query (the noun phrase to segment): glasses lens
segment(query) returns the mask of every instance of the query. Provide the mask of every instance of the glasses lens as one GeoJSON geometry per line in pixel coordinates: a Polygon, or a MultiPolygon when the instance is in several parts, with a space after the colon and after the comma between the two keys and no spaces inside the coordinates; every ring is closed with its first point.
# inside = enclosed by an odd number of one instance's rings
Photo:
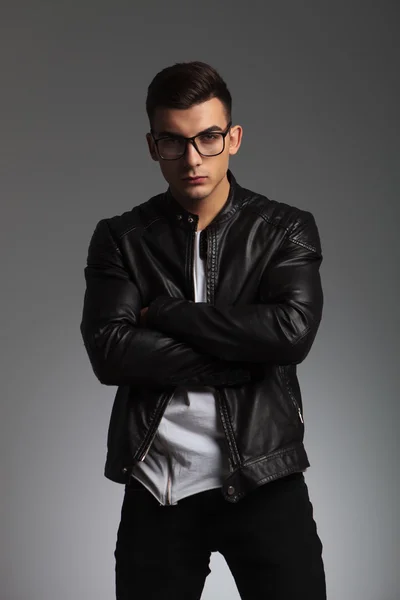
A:
{"type": "Polygon", "coordinates": [[[197,137],[195,141],[199,150],[202,154],[206,156],[210,156],[221,153],[223,148],[223,135],[216,133],[211,133],[207,134],[203,134],[197,137]]]}
{"type": "MultiPolygon", "coordinates": [[[[195,142],[201,154],[205,156],[211,156],[216,155],[222,152],[224,143],[224,140],[222,135],[218,133],[201,134],[195,138],[195,142]]],[[[175,159],[181,157],[185,151],[185,140],[177,138],[163,138],[158,141],[158,148],[160,155],[163,159],[175,159]]]]}
{"type": "Polygon", "coordinates": [[[184,153],[185,145],[185,141],[178,138],[163,138],[158,141],[158,149],[160,154],[162,158],[167,159],[172,159],[176,158],[180,156],[184,153]]]}

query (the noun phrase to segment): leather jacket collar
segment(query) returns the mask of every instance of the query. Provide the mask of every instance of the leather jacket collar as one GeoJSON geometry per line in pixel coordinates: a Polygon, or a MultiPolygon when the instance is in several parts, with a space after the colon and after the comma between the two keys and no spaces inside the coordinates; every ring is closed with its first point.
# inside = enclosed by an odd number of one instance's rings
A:
{"type": "MultiPolygon", "coordinates": [[[[160,194],[160,200],[158,204],[159,210],[169,217],[170,217],[190,226],[193,221],[197,219],[198,216],[186,210],[173,196],[169,186],[167,190],[164,194],[160,194]]],[[[240,192],[241,188],[238,184],[232,172],[228,168],[227,177],[230,184],[230,189],[226,202],[220,211],[213,220],[213,224],[221,223],[234,214],[243,202],[243,198],[240,192]]]]}

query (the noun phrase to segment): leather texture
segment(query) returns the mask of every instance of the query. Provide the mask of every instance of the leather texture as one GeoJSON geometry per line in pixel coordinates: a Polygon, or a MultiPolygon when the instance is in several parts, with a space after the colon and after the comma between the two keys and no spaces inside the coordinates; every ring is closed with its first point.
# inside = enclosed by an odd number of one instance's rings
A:
{"type": "Polygon", "coordinates": [[[319,233],[312,213],[271,199],[242,187],[229,169],[230,192],[224,207],[202,234],[201,247],[206,266],[207,303],[195,303],[192,271],[194,240],[198,217],[184,209],[173,197],[169,189],[121,215],[99,221],[90,242],[85,273],[86,287],[81,326],[83,340],[95,374],[102,384],[118,387],[110,419],[105,476],[116,482],[128,483],[133,465],[146,455],[168,402],[177,386],[214,386],[217,395],[218,410],[225,434],[231,472],[223,485],[222,492],[227,501],[236,502],[257,486],[292,473],[304,471],[310,465],[304,445],[303,405],[296,369],[309,353],[322,317],[323,297],[320,274],[322,257],[319,233]],[[147,327],[140,327],[140,310],[148,306],[147,327]]]}

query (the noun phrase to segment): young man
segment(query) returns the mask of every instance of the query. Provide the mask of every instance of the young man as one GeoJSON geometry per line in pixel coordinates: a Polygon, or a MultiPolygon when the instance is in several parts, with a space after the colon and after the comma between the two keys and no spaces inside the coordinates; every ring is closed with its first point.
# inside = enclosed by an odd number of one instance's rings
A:
{"type": "Polygon", "coordinates": [[[318,230],[312,214],[241,187],[228,167],[230,156],[238,152],[242,139],[242,126],[232,125],[231,96],[223,79],[211,66],[201,62],[178,63],[158,73],[149,87],[146,106],[151,128],[146,137],[151,157],[158,162],[169,188],[119,216],[100,220],[91,239],[85,276],[87,284],[81,330],[93,370],[102,384],[118,386],[110,421],[105,476],[126,486],[116,547],[116,596],[118,600],[199,600],[209,569],[210,552],[219,551],[226,559],[242,600],[322,600],[326,598],[322,550],[303,473],[310,464],[303,444],[304,426],[296,366],[308,355],[321,319],[323,300],[319,270],[322,259],[318,230]]]}

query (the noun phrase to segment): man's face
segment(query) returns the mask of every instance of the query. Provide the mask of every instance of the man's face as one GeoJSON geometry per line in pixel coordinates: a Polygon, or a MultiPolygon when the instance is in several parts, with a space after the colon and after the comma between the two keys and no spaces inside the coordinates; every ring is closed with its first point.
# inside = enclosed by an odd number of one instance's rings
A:
{"type": "MultiPolygon", "coordinates": [[[[175,160],[165,160],[159,156],[153,139],[149,133],[146,137],[152,158],[160,163],[160,167],[164,177],[176,198],[183,198],[195,200],[201,200],[209,196],[225,177],[229,164],[229,156],[234,154],[238,151],[241,141],[242,129],[239,125],[231,128],[225,139],[225,147],[223,152],[216,156],[207,157],[200,155],[191,143],[187,143],[186,152],[182,157],[175,160]],[[205,176],[199,183],[190,183],[186,178],[195,176],[205,176]]],[[[187,109],[179,109],[161,108],[157,109],[153,124],[154,135],[155,139],[166,136],[166,132],[186,137],[192,137],[215,125],[215,131],[225,131],[228,123],[222,102],[217,97],[187,109]]]]}

